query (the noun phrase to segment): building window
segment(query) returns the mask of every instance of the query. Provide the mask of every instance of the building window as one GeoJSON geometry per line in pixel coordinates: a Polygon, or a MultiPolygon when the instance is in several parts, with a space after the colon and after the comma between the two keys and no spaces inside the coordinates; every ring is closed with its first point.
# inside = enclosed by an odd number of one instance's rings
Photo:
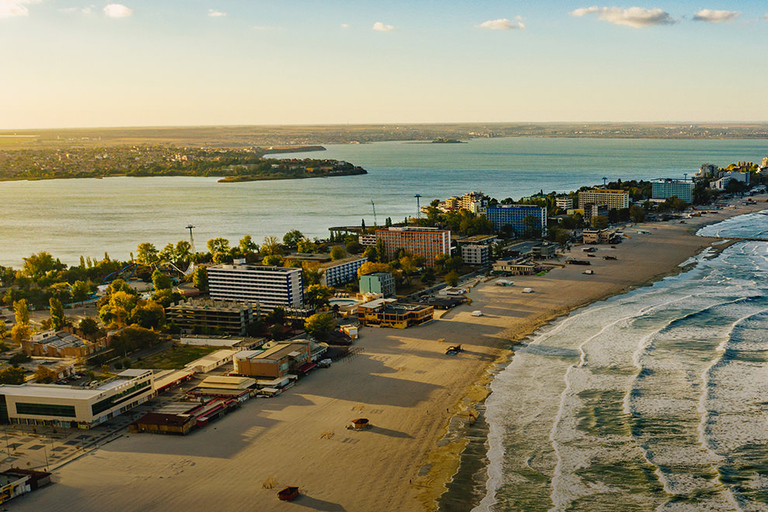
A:
{"type": "Polygon", "coordinates": [[[75,406],[71,406],[47,404],[21,403],[16,403],[16,408],[17,414],[24,415],[51,416],[76,418],[75,406]]]}

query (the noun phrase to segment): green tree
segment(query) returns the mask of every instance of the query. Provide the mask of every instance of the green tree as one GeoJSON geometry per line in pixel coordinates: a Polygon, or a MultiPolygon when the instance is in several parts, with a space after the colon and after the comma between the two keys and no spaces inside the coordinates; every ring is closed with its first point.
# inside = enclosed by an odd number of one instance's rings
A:
{"type": "Polygon", "coordinates": [[[159,336],[155,331],[136,325],[132,325],[121,330],[112,337],[112,348],[118,353],[127,353],[146,348],[156,345],[159,341],[159,336]]]}
{"type": "Polygon", "coordinates": [[[436,279],[435,273],[433,269],[431,268],[427,268],[423,273],[421,277],[421,281],[423,284],[430,285],[434,283],[436,279]]]}
{"type": "Polygon", "coordinates": [[[645,210],[641,207],[637,205],[632,205],[629,210],[631,221],[636,224],[645,221],[645,210]]]}
{"type": "Polygon", "coordinates": [[[136,295],[130,294],[123,291],[118,291],[110,295],[107,303],[100,308],[99,315],[100,320],[106,325],[114,327],[128,326],[131,313],[136,306],[138,299],[136,295]]]}
{"type": "Polygon", "coordinates": [[[329,304],[329,299],[334,296],[335,291],[333,288],[319,284],[309,285],[305,294],[305,302],[316,309],[329,304]]]}
{"type": "Polygon", "coordinates": [[[149,266],[155,264],[159,262],[159,253],[156,247],[152,243],[146,242],[138,245],[136,259],[138,263],[144,265],[149,266]]]}
{"type": "Polygon", "coordinates": [[[266,321],[270,324],[281,324],[285,323],[286,317],[286,313],[284,308],[280,307],[275,307],[271,312],[266,315],[266,321]]]}
{"type": "Polygon", "coordinates": [[[176,243],[173,253],[173,262],[176,266],[180,268],[188,266],[190,261],[192,257],[191,244],[189,241],[181,240],[176,243]]]}
{"type": "Polygon", "coordinates": [[[84,281],[78,280],[73,283],[71,289],[72,298],[74,302],[80,302],[85,301],[89,297],[90,293],[90,287],[88,283],[84,281]]]}
{"type": "Polygon", "coordinates": [[[130,311],[129,324],[135,324],[148,329],[158,329],[165,324],[165,316],[164,309],[161,305],[150,300],[149,301],[140,299],[134,308],[130,311]]]}
{"type": "Polygon", "coordinates": [[[452,287],[457,287],[458,283],[460,277],[458,273],[454,271],[450,271],[445,275],[444,279],[447,284],[452,287]]]}
{"type": "Polygon", "coordinates": [[[0,371],[0,384],[6,384],[19,385],[24,383],[25,379],[25,371],[21,368],[16,367],[13,367],[0,371]]]}
{"type": "Polygon", "coordinates": [[[283,257],[277,254],[272,254],[265,256],[263,259],[263,264],[266,266],[278,266],[281,264],[283,257]]]}
{"type": "Polygon", "coordinates": [[[304,327],[307,334],[318,340],[327,340],[330,334],[336,326],[336,321],[332,314],[314,314],[306,319],[304,327]]]}
{"type": "Polygon", "coordinates": [[[89,338],[95,334],[99,331],[98,323],[94,318],[90,317],[85,317],[79,323],[78,327],[85,337],[89,338]]]}
{"type": "Polygon", "coordinates": [[[14,314],[15,318],[15,322],[18,326],[20,324],[29,325],[29,313],[26,300],[22,299],[18,301],[13,303],[14,314]]]}
{"type": "Polygon", "coordinates": [[[37,369],[33,376],[35,380],[39,383],[44,383],[46,384],[51,383],[58,379],[58,373],[42,365],[38,365],[37,369]]]}
{"type": "Polygon", "coordinates": [[[323,272],[318,266],[314,265],[304,262],[302,265],[303,280],[305,285],[307,286],[320,284],[321,279],[323,272]]]}
{"type": "Polygon", "coordinates": [[[14,367],[18,367],[22,363],[28,362],[33,359],[28,355],[23,353],[17,353],[9,358],[9,363],[14,367]]]}
{"type": "Polygon", "coordinates": [[[300,241],[305,238],[303,234],[298,230],[292,230],[285,234],[283,238],[283,244],[290,248],[297,248],[300,241]]]}
{"type": "Polygon", "coordinates": [[[261,248],[261,252],[263,256],[278,255],[283,255],[282,247],[278,240],[276,236],[266,236],[261,248]]]}
{"type": "Polygon", "coordinates": [[[172,280],[170,276],[163,272],[157,269],[152,273],[152,280],[155,290],[160,290],[171,289],[172,285],[172,280]]]}
{"type": "Polygon", "coordinates": [[[239,242],[238,248],[243,256],[259,252],[259,247],[256,243],[252,241],[252,237],[249,235],[245,235],[239,242]]]}
{"type": "Polygon", "coordinates": [[[379,272],[385,272],[389,271],[389,266],[384,263],[377,263],[368,261],[362,264],[357,273],[359,277],[369,274],[379,272]]]}
{"type": "Polygon", "coordinates": [[[331,250],[330,255],[332,260],[338,260],[342,259],[347,256],[346,255],[346,251],[344,247],[340,246],[334,246],[331,250]]]}
{"type": "Polygon", "coordinates": [[[599,215],[592,217],[591,222],[592,227],[596,229],[604,229],[608,227],[609,221],[608,217],[602,215],[599,215]]]}
{"type": "Polygon", "coordinates": [[[24,259],[23,273],[33,279],[37,279],[45,275],[49,272],[56,270],[62,270],[65,266],[59,261],[54,259],[50,253],[46,252],[41,252],[22,259],[24,259]]]}
{"type": "Polygon", "coordinates": [[[58,331],[66,324],[66,321],[63,307],[61,301],[53,297],[49,299],[51,326],[53,330],[58,331]]]}
{"type": "Polygon", "coordinates": [[[7,326],[5,322],[6,321],[0,321],[0,340],[4,340],[6,337],[8,333],[7,326]]]}
{"type": "Polygon", "coordinates": [[[168,308],[172,304],[180,301],[184,298],[181,294],[170,289],[166,289],[155,292],[150,299],[155,303],[160,304],[164,308],[168,308]]]}
{"type": "Polygon", "coordinates": [[[208,291],[208,278],[207,271],[206,267],[197,267],[193,274],[193,285],[200,291],[208,291]]]}

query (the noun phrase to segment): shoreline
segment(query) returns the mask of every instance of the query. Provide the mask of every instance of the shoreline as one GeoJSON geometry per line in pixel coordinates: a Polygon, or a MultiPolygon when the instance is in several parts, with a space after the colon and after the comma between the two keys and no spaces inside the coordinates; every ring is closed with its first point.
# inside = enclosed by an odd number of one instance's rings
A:
{"type": "MultiPolygon", "coordinates": [[[[614,249],[598,245],[597,258],[590,258],[595,275],[585,275],[578,265],[562,265],[541,276],[515,276],[515,286],[501,287],[483,279],[468,292],[473,303],[447,311],[439,321],[405,330],[361,328],[358,355],[314,373],[277,398],[249,400],[241,409],[205,429],[184,437],[129,434],[56,471],[55,485],[28,496],[16,504],[20,510],[44,511],[71,508],[83,511],[99,511],[107,501],[113,511],[219,508],[287,511],[292,505],[277,501],[274,489],[263,488],[262,483],[275,480],[276,486],[299,485],[302,496],[296,503],[318,510],[349,511],[370,510],[415,512],[434,509],[459,467],[468,442],[460,429],[471,411],[487,398],[494,367],[502,371],[513,352],[512,342],[530,335],[542,326],[585,305],[649,284],[685,270],[679,265],[717,241],[690,233],[703,225],[768,207],[763,203],[687,220],[686,224],[658,223],[642,225],[651,235],[636,234],[637,229],[624,230],[630,237],[614,249]],[[373,427],[365,432],[352,432],[343,428],[352,418],[368,417],[373,427]],[[456,356],[445,356],[445,346],[461,342],[466,351],[456,356]],[[616,254],[618,261],[603,260],[604,254],[616,254]],[[534,294],[522,294],[522,287],[533,287],[534,294]],[[472,310],[483,310],[482,317],[472,317],[472,310]]],[[[570,252],[583,255],[580,245],[570,252]]]]}
{"type": "MultiPolygon", "coordinates": [[[[535,336],[543,328],[585,307],[653,285],[667,278],[687,272],[695,268],[698,262],[682,265],[687,261],[700,256],[707,251],[712,251],[712,259],[739,241],[715,237],[696,236],[701,228],[738,216],[768,209],[764,193],[760,197],[764,202],[729,210],[719,210],[726,214],[715,218],[711,215],[697,218],[698,222],[693,223],[694,218],[686,221],[694,225],[687,227],[681,236],[700,240],[704,243],[700,248],[679,262],[675,267],[667,269],[641,282],[627,285],[620,289],[609,291],[601,296],[584,299],[581,303],[571,304],[558,311],[532,319],[529,328],[521,327],[511,332],[505,332],[510,338],[511,346],[499,359],[485,369],[485,375],[467,389],[467,393],[456,405],[469,398],[473,403],[473,407],[479,406],[485,411],[485,402],[492,392],[491,386],[497,375],[511,363],[515,355],[514,347],[520,344],[524,340],[535,336]]],[[[441,510],[440,501],[443,497],[452,492],[451,487],[456,476],[470,457],[465,454],[466,443],[458,454],[453,455],[451,450],[437,445],[429,454],[427,460],[433,465],[442,463],[442,483],[439,476],[434,479],[434,487],[423,493],[422,506],[425,511],[441,510]],[[459,459],[454,461],[446,460],[453,456],[459,459]],[[450,469],[454,469],[452,473],[448,474],[450,469]]],[[[441,440],[450,435],[451,427],[450,423],[455,417],[448,420],[441,440]]],[[[471,505],[474,509],[485,494],[472,496],[471,505]]],[[[483,485],[487,484],[488,474],[483,470],[483,485]]],[[[456,493],[471,493],[471,489],[464,489],[456,493]]],[[[488,427],[486,423],[485,434],[487,443],[488,427]]],[[[463,430],[469,430],[472,425],[465,425],[463,430]]],[[[483,453],[483,458],[487,458],[487,453],[483,453]]],[[[653,223],[643,223],[647,226],[653,223]]]]}

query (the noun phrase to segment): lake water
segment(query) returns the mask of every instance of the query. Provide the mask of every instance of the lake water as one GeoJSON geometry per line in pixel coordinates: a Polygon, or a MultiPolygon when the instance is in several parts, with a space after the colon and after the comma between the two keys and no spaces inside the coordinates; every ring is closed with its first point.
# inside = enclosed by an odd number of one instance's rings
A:
{"type": "MultiPolygon", "coordinates": [[[[693,270],[639,290],[592,305],[558,321],[531,337],[516,353],[511,363],[495,379],[485,408],[489,426],[487,491],[476,511],[730,511],[768,511],[768,339],[768,242],[743,242],[730,247],[714,259],[703,258],[693,270]]],[[[703,229],[708,235],[764,237],[768,226],[768,213],[758,213],[738,217],[703,229]]]]}
{"type": "Polygon", "coordinates": [[[167,243],[189,238],[185,226],[193,223],[196,246],[200,251],[208,239],[222,235],[235,243],[246,234],[259,243],[267,235],[281,236],[294,228],[311,237],[326,237],[330,226],[374,224],[373,200],[379,225],[389,216],[396,222],[417,213],[415,194],[422,194],[421,204],[478,189],[498,199],[527,196],[539,191],[568,191],[609,180],[692,176],[703,162],[724,165],[738,160],[759,161],[768,154],[768,140],[655,140],[508,138],[500,139],[477,139],[465,144],[443,144],[392,142],[361,145],[332,145],[324,152],[284,155],[288,157],[331,158],[350,161],[369,170],[369,175],[304,180],[218,183],[216,178],[125,178],[0,182],[0,265],[21,266],[22,258],[45,249],[69,264],[77,264],[81,255],[101,258],[106,250],[113,258],[126,259],[139,243],[151,242],[160,248],[167,243]]]}

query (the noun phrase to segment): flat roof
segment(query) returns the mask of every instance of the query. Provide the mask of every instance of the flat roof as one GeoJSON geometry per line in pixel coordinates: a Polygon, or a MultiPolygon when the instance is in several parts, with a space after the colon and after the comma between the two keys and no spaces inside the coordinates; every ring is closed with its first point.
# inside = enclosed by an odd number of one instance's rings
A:
{"type": "Polygon", "coordinates": [[[323,263],[320,266],[320,268],[328,268],[356,261],[363,261],[363,260],[367,261],[367,258],[355,255],[349,256],[344,258],[323,263]]]}
{"type": "Polygon", "coordinates": [[[185,365],[185,368],[188,368],[202,365],[203,366],[210,364],[219,362],[219,361],[233,357],[237,353],[240,351],[236,350],[229,350],[225,349],[223,350],[218,350],[212,353],[193,361],[185,365]]]}
{"type": "Polygon", "coordinates": [[[102,394],[104,390],[93,389],[50,384],[32,384],[12,385],[4,384],[0,386],[0,394],[14,396],[19,396],[41,398],[51,398],[74,399],[86,400],[102,394]]]}
{"type": "Polygon", "coordinates": [[[223,265],[217,265],[208,267],[208,271],[213,270],[235,270],[258,271],[272,272],[285,273],[300,272],[301,268],[269,266],[245,265],[229,265],[225,264],[223,265]]]}
{"type": "Polygon", "coordinates": [[[279,344],[255,355],[254,359],[270,359],[272,358],[279,359],[283,357],[292,355],[294,352],[298,352],[305,347],[308,342],[303,343],[299,343],[279,344]]]}

